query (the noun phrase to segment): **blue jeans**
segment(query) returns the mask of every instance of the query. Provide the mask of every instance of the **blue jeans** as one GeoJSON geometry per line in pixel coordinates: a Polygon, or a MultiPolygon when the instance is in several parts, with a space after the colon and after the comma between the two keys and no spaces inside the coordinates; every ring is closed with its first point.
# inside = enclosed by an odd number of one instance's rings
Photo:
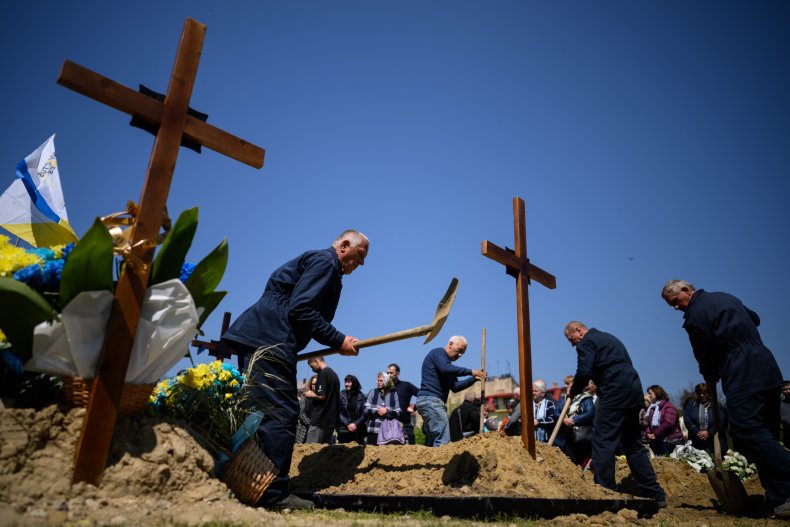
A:
{"type": "Polygon", "coordinates": [[[425,446],[432,446],[437,447],[450,442],[449,420],[445,403],[440,398],[429,396],[418,396],[415,401],[415,407],[424,420],[427,431],[425,446]]]}

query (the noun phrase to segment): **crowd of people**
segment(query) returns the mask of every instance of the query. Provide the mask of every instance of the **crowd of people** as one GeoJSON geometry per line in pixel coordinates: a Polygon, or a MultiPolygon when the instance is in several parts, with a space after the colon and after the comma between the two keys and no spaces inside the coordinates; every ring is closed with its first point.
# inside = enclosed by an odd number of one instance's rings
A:
{"type": "MultiPolygon", "coordinates": [[[[395,363],[377,375],[377,387],[364,395],[357,378],[346,376],[342,393],[338,377],[321,357],[308,361],[315,374],[300,398],[296,380],[297,355],[312,339],[342,355],[357,356],[356,338],[341,332],[331,324],[339,302],[343,278],[364,264],[369,250],[369,238],[356,230],[342,232],[327,249],[307,251],[282,265],[271,274],[261,298],[241,315],[222,336],[222,343],[241,357],[250,357],[250,397],[262,416],[258,431],[262,450],[279,470],[258,504],[269,508],[312,508],[314,503],[291,494],[288,489],[291,460],[296,439],[320,443],[336,440],[386,444],[414,442],[409,426],[414,409],[422,416],[427,446],[436,447],[474,431],[473,399],[466,401],[450,416],[447,405],[449,391],[458,392],[486,379],[486,372],[454,365],[467,349],[467,340],[454,335],[445,347],[431,350],[422,363],[420,387],[399,380],[400,369],[395,363]]],[[[703,380],[684,410],[687,434],[692,443],[708,449],[726,427],[733,446],[756,465],[769,510],[778,517],[790,517],[790,450],[779,442],[779,427],[787,427],[790,392],[772,353],[760,340],[758,315],[730,294],[697,289],[685,280],[669,280],[660,293],[667,305],[683,313],[683,323],[703,380]],[[717,411],[716,383],[727,400],[726,413],[717,411]]],[[[615,454],[624,454],[638,492],[666,507],[666,495],[657,480],[647,452],[663,456],[684,438],[677,410],[661,385],[651,385],[646,392],[624,344],[613,335],[573,320],[564,327],[564,335],[578,355],[576,373],[566,379],[566,393],[557,402],[546,396],[546,384],[537,380],[533,386],[532,424],[538,441],[555,441],[575,462],[592,467],[595,483],[615,491],[615,454]],[[556,422],[561,421],[561,433],[552,438],[556,422]]],[[[520,428],[521,404],[516,404],[502,431],[515,435],[520,428]]]]}

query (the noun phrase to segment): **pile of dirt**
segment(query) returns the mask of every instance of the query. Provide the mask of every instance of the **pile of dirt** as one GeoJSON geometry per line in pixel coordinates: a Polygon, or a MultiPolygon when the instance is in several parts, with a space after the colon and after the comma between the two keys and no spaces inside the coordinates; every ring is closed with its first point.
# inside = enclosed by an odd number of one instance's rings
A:
{"type": "Polygon", "coordinates": [[[53,525],[86,520],[91,524],[198,523],[209,521],[244,521],[269,513],[243,506],[233,498],[227,487],[213,476],[214,462],[210,454],[199,444],[182,423],[147,417],[119,418],[114,434],[107,466],[99,488],[83,483],[72,485],[73,463],[85,409],[62,409],[51,405],[39,412],[23,409],[3,409],[0,415],[0,523],[31,525],[53,525]]]}
{"type": "Polygon", "coordinates": [[[519,496],[537,498],[587,499],[615,499],[624,496],[580,479],[580,470],[559,449],[537,444],[537,459],[533,461],[524,448],[520,438],[491,433],[477,436],[438,448],[410,445],[398,446],[296,445],[291,469],[292,489],[298,492],[317,492],[349,494],[436,496],[519,496]]]}
{"type": "MultiPolygon", "coordinates": [[[[324,512],[289,516],[240,504],[221,481],[213,476],[215,462],[185,423],[150,417],[119,418],[105,472],[99,488],[83,483],[72,485],[73,460],[85,410],[51,407],[38,411],[15,409],[0,410],[0,526],[77,524],[88,527],[98,525],[199,525],[207,523],[301,527],[316,524],[340,525],[358,521],[324,512]]],[[[531,460],[518,439],[492,433],[437,448],[418,446],[352,446],[297,445],[291,470],[293,491],[350,494],[440,496],[514,496],[581,499],[623,498],[596,485],[556,449],[538,445],[538,460],[531,460]]],[[[653,461],[660,482],[667,492],[669,506],[651,519],[637,519],[636,512],[625,510],[593,516],[577,514],[556,518],[548,525],[699,525],[780,526],[783,522],[724,517],[711,505],[715,498],[705,475],[697,473],[682,461],[664,458],[653,461]]],[[[623,460],[616,467],[621,490],[630,491],[630,475],[623,460]]],[[[745,487],[756,498],[763,492],[754,478],[745,487]]],[[[405,525],[425,525],[417,520],[398,520],[405,525]]]]}

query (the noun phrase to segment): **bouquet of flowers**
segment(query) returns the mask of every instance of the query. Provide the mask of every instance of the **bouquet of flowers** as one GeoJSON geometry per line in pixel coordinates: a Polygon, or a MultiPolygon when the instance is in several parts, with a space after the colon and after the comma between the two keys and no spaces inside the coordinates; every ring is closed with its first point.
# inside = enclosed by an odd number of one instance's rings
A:
{"type": "Polygon", "coordinates": [[[195,366],[159,383],[150,399],[150,404],[154,413],[183,419],[204,439],[214,451],[216,473],[243,503],[255,504],[278,474],[277,469],[258,446],[256,440],[256,433],[263,414],[251,408],[247,400],[245,378],[239,371],[219,361],[195,366]]]}
{"type": "MultiPolygon", "coordinates": [[[[112,215],[96,221],[77,243],[47,248],[24,249],[10,245],[7,237],[0,237],[0,328],[4,333],[2,344],[6,355],[11,351],[30,370],[87,378],[93,377],[104,334],[118,272],[123,265],[144,265],[131,250],[125,231],[112,227],[108,219],[116,220],[112,215]],[[115,254],[124,257],[116,261],[115,254]]],[[[127,375],[126,383],[149,383],[155,381],[187,353],[187,344],[227,292],[215,290],[223,276],[228,257],[227,242],[223,241],[195,266],[184,261],[197,228],[197,207],[183,212],[171,229],[169,219],[164,220],[167,231],[151,265],[149,282],[127,375]]],[[[135,216],[135,206],[130,203],[125,214],[135,216]]],[[[153,248],[157,240],[144,242],[153,248]]],[[[132,221],[124,219],[124,226],[132,221]]]]}
{"type": "Polygon", "coordinates": [[[735,473],[741,480],[745,480],[756,473],[756,468],[754,464],[749,464],[747,459],[741,454],[730,449],[726,453],[722,462],[722,469],[735,473]]]}
{"type": "Polygon", "coordinates": [[[681,459],[685,461],[698,472],[702,472],[705,473],[713,469],[714,465],[713,461],[710,455],[707,451],[697,449],[693,447],[691,441],[687,441],[684,445],[677,445],[670,454],[671,458],[681,459]]]}
{"type": "Polygon", "coordinates": [[[175,417],[184,420],[206,440],[217,452],[230,453],[232,449],[232,437],[250,413],[243,394],[244,376],[229,364],[224,364],[218,360],[208,364],[201,364],[181,372],[175,376],[160,382],[151,396],[150,404],[154,414],[175,417]]]}

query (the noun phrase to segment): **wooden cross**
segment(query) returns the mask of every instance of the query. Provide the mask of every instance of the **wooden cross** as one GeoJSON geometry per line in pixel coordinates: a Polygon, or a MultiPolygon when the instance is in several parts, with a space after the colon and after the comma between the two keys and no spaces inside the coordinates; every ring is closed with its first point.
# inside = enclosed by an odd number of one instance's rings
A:
{"type": "MultiPolygon", "coordinates": [[[[257,168],[263,166],[264,150],[187,114],[207,27],[189,17],[184,25],[166,95],[163,102],[139,93],[69,61],[64,61],[57,83],[158,127],[139,204],[139,213],[132,228],[131,245],[157,238],[182,138],[186,137],[193,142],[257,168]]],[[[92,385],[86,413],[77,447],[73,480],[97,485],[105,467],[133,342],[140,316],[140,311],[150,272],[154,249],[141,247],[134,250],[146,265],[141,267],[125,266],[119,278],[104,341],[92,385]]]]}
{"type": "MultiPolygon", "coordinates": [[[[222,341],[211,340],[211,341],[192,340],[190,345],[207,350],[208,354],[216,358],[221,361],[227,358],[231,358],[234,353],[237,357],[237,363],[239,371],[243,370],[244,354],[240,354],[233,348],[224,344],[222,341]]],[[[225,311],[221,328],[220,339],[230,326],[231,313],[225,311]]]]}
{"type": "Polygon", "coordinates": [[[532,369],[529,316],[528,287],[531,278],[552,290],[556,287],[556,277],[530,263],[527,257],[524,201],[517,196],[513,200],[515,245],[515,252],[503,249],[486,240],[482,242],[482,254],[506,266],[506,273],[516,277],[519,367],[519,374],[521,401],[521,430],[522,442],[532,457],[536,459],[532,386],[532,369]]]}

